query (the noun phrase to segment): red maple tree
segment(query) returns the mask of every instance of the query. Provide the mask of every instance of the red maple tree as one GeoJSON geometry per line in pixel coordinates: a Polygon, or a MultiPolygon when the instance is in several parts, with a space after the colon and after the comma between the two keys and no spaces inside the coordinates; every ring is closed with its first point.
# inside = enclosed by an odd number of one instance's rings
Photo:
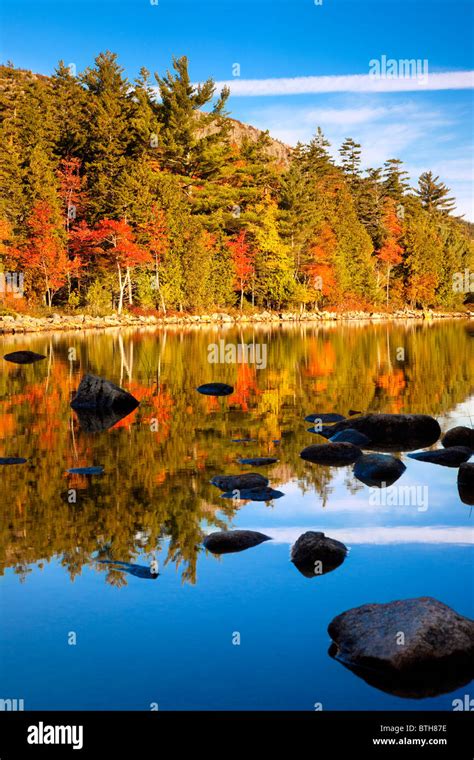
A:
{"type": "Polygon", "coordinates": [[[50,308],[55,293],[64,285],[75,267],[75,263],[70,261],[68,257],[61,225],[51,206],[45,201],[37,201],[33,206],[26,225],[28,234],[25,244],[11,252],[12,256],[25,270],[33,278],[40,282],[46,303],[50,308]]]}
{"type": "Polygon", "coordinates": [[[255,272],[254,259],[255,261],[255,254],[250,245],[246,239],[246,233],[243,229],[234,240],[228,240],[227,244],[230,250],[235,271],[236,281],[237,288],[240,290],[240,309],[242,309],[244,293],[245,289],[255,272]]]}
{"type": "Polygon", "coordinates": [[[136,242],[134,230],[124,219],[119,220],[103,219],[96,226],[92,232],[92,238],[96,245],[95,251],[102,254],[108,259],[112,260],[117,270],[119,286],[118,314],[122,312],[125,292],[128,288],[129,304],[133,303],[131,275],[131,269],[137,265],[151,263],[152,259],[150,252],[146,251],[136,242]]]}

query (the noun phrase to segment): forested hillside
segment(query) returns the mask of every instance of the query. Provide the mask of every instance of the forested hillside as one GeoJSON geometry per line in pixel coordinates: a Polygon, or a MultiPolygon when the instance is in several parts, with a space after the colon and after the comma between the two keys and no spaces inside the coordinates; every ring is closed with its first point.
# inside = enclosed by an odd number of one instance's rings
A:
{"type": "Polygon", "coordinates": [[[423,174],[416,189],[410,188],[402,163],[394,157],[381,167],[361,170],[361,146],[348,137],[340,148],[337,162],[330,156],[329,145],[319,126],[311,143],[291,149],[255,129],[233,121],[225,109],[229,92],[216,93],[212,79],[195,88],[189,79],[187,58],[174,60],[172,71],[152,79],[144,68],[135,82],[127,81],[114,53],[101,53],[92,66],[76,76],[61,62],[51,78],[6,66],[0,67],[0,270],[21,273],[23,298],[8,292],[0,293],[3,303],[14,309],[33,309],[42,304],[99,314],[131,308],[197,311],[224,308],[381,308],[458,308],[466,298],[473,261],[472,226],[455,217],[455,204],[446,185],[429,170],[423,174]]]}

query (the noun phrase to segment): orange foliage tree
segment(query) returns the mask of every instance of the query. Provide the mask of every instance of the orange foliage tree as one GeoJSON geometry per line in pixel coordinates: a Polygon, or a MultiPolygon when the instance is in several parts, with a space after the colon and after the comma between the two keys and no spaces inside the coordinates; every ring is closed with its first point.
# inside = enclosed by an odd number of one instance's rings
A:
{"type": "Polygon", "coordinates": [[[152,207],[149,219],[142,227],[143,234],[146,241],[147,248],[154,259],[155,267],[155,286],[160,298],[163,312],[166,313],[166,305],[161,287],[160,274],[160,265],[169,248],[169,240],[166,219],[164,211],[155,204],[152,207]]]}
{"type": "Polygon", "coordinates": [[[311,286],[323,296],[333,295],[336,287],[336,279],[334,261],[334,256],[337,245],[337,239],[329,223],[324,222],[313,243],[310,248],[310,261],[305,265],[304,270],[311,286]]]}
{"type": "Polygon", "coordinates": [[[393,267],[401,263],[403,253],[403,249],[399,242],[402,232],[402,226],[396,212],[395,202],[391,199],[387,199],[384,210],[383,222],[386,232],[386,236],[378,254],[378,259],[386,264],[386,303],[389,303],[390,274],[393,267]]]}
{"type": "Polygon", "coordinates": [[[51,307],[54,295],[66,282],[76,264],[69,260],[64,242],[64,235],[55,213],[49,204],[45,201],[37,201],[33,206],[31,213],[27,221],[27,229],[28,235],[25,244],[16,249],[12,250],[12,256],[31,277],[33,281],[39,281],[47,306],[51,307]]]}
{"type": "Polygon", "coordinates": [[[232,260],[235,272],[236,282],[237,286],[240,291],[240,310],[243,306],[243,299],[245,290],[255,272],[254,259],[255,261],[255,254],[250,245],[246,239],[246,232],[242,230],[237,237],[226,242],[231,252],[232,260]]]}

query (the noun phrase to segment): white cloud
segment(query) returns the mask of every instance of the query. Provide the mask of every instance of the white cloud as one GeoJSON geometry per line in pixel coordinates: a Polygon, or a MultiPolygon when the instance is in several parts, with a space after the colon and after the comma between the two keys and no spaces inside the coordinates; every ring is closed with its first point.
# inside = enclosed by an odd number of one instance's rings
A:
{"type": "Polygon", "coordinates": [[[362,75],[326,76],[307,76],[287,78],[247,79],[236,78],[215,83],[220,90],[224,85],[230,87],[232,96],[237,97],[253,97],[345,92],[376,93],[470,89],[474,87],[474,71],[454,71],[439,73],[428,73],[426,78],[409,77],[405,78],[376,78],[367,74],[362,75]]]}

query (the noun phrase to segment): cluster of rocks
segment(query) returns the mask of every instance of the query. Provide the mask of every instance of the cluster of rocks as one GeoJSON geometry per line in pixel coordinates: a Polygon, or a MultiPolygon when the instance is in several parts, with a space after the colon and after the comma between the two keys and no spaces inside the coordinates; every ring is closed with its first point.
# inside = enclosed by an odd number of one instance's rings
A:
{"type": "Polygon", "coordinates": [[[230,314],[217,312],[206,315],[191,315],[187,314],[169,315],[153,315],[113,314],[106,316],[96,316],[54,313],[46,317],[34,317],[21,314],[0,316],[0,333],[31,333],[52,330],[78,330],[127,326],[160,325],[189,325],[233,323],[286,322],[338,321],[357,320],[417,319],[474,318],[474,312],[441,312],[406,310],[401,310],[389,314],[381,312],[351,311],[337,313],[328,311],[284,312],[263,311],[255,314],[230,314]]]}
{"type": "Polygon", "coordinates": [[[474,463],[468,462],[474,451],[474,430],[466,426],[457,426],[447,431],[441,440],[442,448],[419,451],[413,450],[431,446],[439,440],[441,433],[439,423],[429,415],[387,414],[369,414],[345,419],[342,415],[315,413],[304,418],[314,424],[308,431],[328,439],[330,443],[310,445],[299,453],[303,460],[316,464],[337,467],[353,464],[353,474],[359,480],[369,486],[380,488],[393,485],[402,475],[406,469],[405,463],[391,454],[383,453],[365,454],[363,450],[382,452],[396,452],[407,451],[409,457],[415,460],[460,469],[458,475],[458,492],[462,501],[470,505],[474,504],[474,463]],[[330,421],[335,423],[331,425],[323,424],[330,421]]]}

